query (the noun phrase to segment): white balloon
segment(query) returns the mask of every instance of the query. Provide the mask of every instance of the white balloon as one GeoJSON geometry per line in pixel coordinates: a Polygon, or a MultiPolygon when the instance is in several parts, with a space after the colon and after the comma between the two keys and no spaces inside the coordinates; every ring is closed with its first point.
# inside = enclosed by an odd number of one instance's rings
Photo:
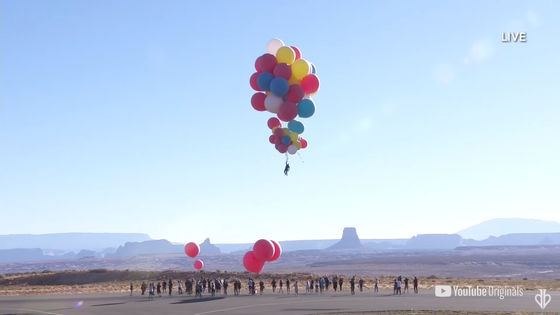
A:
{"type": "Polygon", "coordinates": [[[296,146],[292,144],[292,145],[289,146],[287,150],[289,154],[293,154],[292,155],[296,153],[298,149],[297,148],[296,146]]]}
{"type": "Polygon", "coordinates": [[[265,108],[268,111],[274,113],[278,113],[279,110],[284,101],[283,101],[282,97],[277,96],[273,94],[271,94],[266,97],[264,102],[265,108]]]}
{"type": "Polygon", "coordinates": [[[282,40],[278,39],[273,39],[269,41],[266,46],[267,53],[271,54],[275,56],[276,54],[276,53],[280,47],[284,46],[284,44],[282,40]]]}

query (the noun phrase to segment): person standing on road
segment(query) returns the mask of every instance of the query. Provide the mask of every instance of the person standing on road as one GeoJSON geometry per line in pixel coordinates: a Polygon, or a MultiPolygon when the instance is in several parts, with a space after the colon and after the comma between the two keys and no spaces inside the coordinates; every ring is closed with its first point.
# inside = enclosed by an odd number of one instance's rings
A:
{"type": "Polygon", "coordinates": [[[276,280],[273,278],[271,282],[272,288],[273,293],[275,293],[276,287],[276,280]]]}
{"type": "Polygon", "coordinates": [[[156,291],[158,296],[161,297],[161,284],[162,283],[158,282],[156,287],[156,291]]]}
{"type": "Polygon", "coordinates": [[[265,286],[264,282],[262,281],[264,280],[260,280],[259,285],[260,293],[259,291],[260,295],[263,295],[264,290],[265,286]]]}
{"type": "Polygon", "coordinates": [[[145,295],[145,293],[147,286],[145,282],[143,281],[141,285],[141,295],[145,295]]]}
{"type": "Polygon", "coordinates": [[[343,288],[343,283],[344,281],[342,277],[341,277],[338,279],[339,283],[339,291],[342,292],[343,288]]]}
{"type": "Polygon", "coordinates": [[[167,283],[164,279],[164,281],[162,281],[162,292],[163,294],[167,293],[167,283]]]}
{"type": "Polygon", "coordinates": [[[334,276],[332,281],[333,285],[333,288],[335,292],[337,291],[338,281],[337,277],[335,276],[334,276]]]}
{"type": "Polygon", "coordinates": [[[374,293],[378,293],[379,292],[378,283],[379,285],[379,281],[377,277],[374,282],[374,293]]]}
{"type": "Polygon", "coordinates": [[[294,291],[297,297],[299,294],[298,280],[295,280],[294,287],[294,291]]]}
{"type": "Polygon", "coordinates": [[[418,280],[416,276],[414,276],[413,281],[413,285],[414,293],[417,294],[418,292],[418,280]]]}
{"type": "Polygon", "coordinates": [[[169,292],[169,296],[173,295],[172,294],[172,291],[173,283],[171,279],[170,278],[168,284],[169,292]]]}
{"type": "Polygon", "coordinates": [[[409,286],[408,284],[409,280],[408,277],[405,277],[404,280],[404,293],[408,293],[409,286]]]}
{"type": "Polygon", "coordinates": [[[133,294],[133,284],[131,281],[130,286],[130,296],[134,295],[133,294]]]}
{"type": "Polygon", "coordinates": [[[283,282],[281,279],[279,282],[279,294],[283,294],[284,293],[283,286],[283,282]]]}
{"type": "Polygon", "coordinates": [[[361,278],[360,278],[358,283],[359,285],[359,291],[362,292],[363,292],[363,290],[364,280],[361,278]]]}
{"type": "Polygon", "coordinates": [[[351,295],[354,295],[355,293],[355,276],[354,276],[349,280],[350,286],[351,295]]]}

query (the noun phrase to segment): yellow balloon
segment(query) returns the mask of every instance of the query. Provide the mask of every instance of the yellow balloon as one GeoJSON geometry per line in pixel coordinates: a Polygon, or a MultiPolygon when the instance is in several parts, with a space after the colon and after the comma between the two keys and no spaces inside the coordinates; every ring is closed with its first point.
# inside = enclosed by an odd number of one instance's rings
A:
{"type": "Polygon", "coordinates": [[[310,66],[309,64],[306,60],[302,59],[298,59],[293,63],[292,68],[292,76],[298,79],[301,79],[310,73],[310,66]]]}
{"type": "Polygon", "coordinates": [[[295,54],[294,50],[290,47],[288,46],[284,46],[279,48],[276,54],[278,64],[279,63],[285,63],[289,65],[293,64],[295,59],[295,54]]]}
{"type": "Polygon", "coordinates": [[[298,150],[301,149],[301,144],[298,140],[298,142],[294,142],[293,144],[298,150]]]}
{"type": "Polygon", "coordinates": [[[300,84],[300,82],[301,80],[296,78],[296,77],[293,76],[293,73],[292,75],[288,81],[289,85],[300,84]]]}
{"type": "Polygon", "coordinates": [[[291,132],[290,135],[289,135],[293,143],[297,142],[298,140],[299,135],[297,133],[291,132]]]}
{"type": "Polygon", "coordinates": [[[287,129],[289,128],[283,128],[283,134],[285,135],[289,135],[290,133],[291,132],[287,129]]]}

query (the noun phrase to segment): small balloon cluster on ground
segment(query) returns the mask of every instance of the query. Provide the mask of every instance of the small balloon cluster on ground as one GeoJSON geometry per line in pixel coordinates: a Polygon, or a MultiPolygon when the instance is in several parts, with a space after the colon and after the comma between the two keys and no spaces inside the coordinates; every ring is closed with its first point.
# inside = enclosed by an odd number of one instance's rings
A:
{"type": "Polygon", "coordinates": [[[257,274],[261,272],[266,262],[272,262],[276,260],[281,256],[282,250],[279,243],[271,240],[261,239],[253,245],[253,250],[246,253],[243,258],[243,262],[244,266],[248,272],[256,273],[257,274]]]}
{"type": "Polygon", "coordinates": [[[287,153],[294,154],[300,149],[307,147],[307,142],[299,136],[304,132],[304,124],[295,118],[310,118],[315,112],[315,105],[311,97],[319,88],[319,79],[316,74],[316,69],[314,65],[303,58],[299,49],[294,46],[285,46],[280,39],[273,39],[267,43],[267,53],[257,58],[255,62],[256,72],[250,76],[250,85],[256,92],[251,99],[251,104],[256,111],[268,111],[278,116],[268,120],[268,125],[272,132],[269,140],[280,153],[287,153]],[[287,122],[285,128],[280,121],[287,122]]]}
{"type": "MultiPolygon", "coordinates": [[[[184,250],[186,255],[192,258],[195,258],[200,253],[200,249],[199,245],[193,242],[190,242],[185,245],[184,250]]],[[[204,267],[204,263],[201,259],[197,259],[194,263],[194,267],[196,270],[200,270],[204,267]]]]}

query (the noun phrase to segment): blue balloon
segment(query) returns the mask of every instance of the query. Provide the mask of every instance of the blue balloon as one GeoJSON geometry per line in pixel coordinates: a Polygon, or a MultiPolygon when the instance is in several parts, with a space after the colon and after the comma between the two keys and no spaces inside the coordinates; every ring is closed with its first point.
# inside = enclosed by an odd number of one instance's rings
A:
{"type": "Polygon", "coordinates": [[[274,78],[273,74],[272,74],[268,72],[262,72],[257,78],[257,84],[261,90],[265,91],[269,91],[270,89],[270,84],[271,82],[274,78]]]}
{"type": "Polygon", "coordinates": [[[314,114],[315,110],[315,106],[312,100],[310,99],[304,99],[298,103],[298,113],[299,117],[305,118],[309,118],[310,117],[314,114]]]}
{"type": "Polygon", "coordinates": [[[286,135],[287,136],[283,136],[282,139],[282,144],[287,145],[289,145],[291,142],[292,141],[290,137],[286,135]]]}
{"type": "Polygon", "coordinates": [[[311,72],[312,74],[316,74],[316,69],[314,65],[315,64],[311,64],[311,72]]]}
{"type": "Polygon", "coordinates": [[[293,120],[288,123],[288,128],[289,130],[298,134],[302,134],[304,131],[304,127],[303,123],[300,122],[295,120],[293,120]]]}
{"type": "Polygon", "coordinates": [[[288,81],[283,78],[277,77],[279,78],[275,78],[270,81],[270,91],[274,94],[281,97],[285,95],[288,91],[289,89],[289,85],[288,81]]]}

